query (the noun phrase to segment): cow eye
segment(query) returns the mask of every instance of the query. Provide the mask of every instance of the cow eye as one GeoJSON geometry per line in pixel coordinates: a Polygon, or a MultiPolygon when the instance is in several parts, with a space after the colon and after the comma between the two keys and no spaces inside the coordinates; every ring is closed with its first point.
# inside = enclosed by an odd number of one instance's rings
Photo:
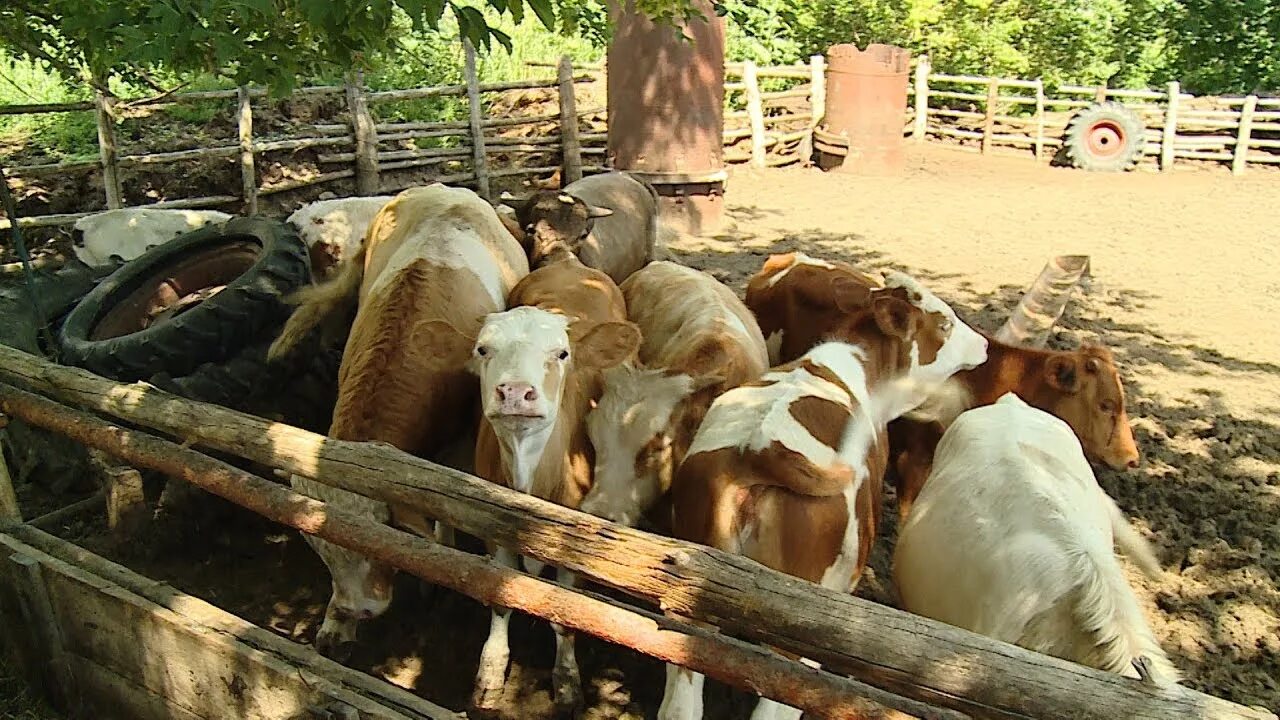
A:
{"type": "Polygon", "coordinates": [[[949,333],[953,327],[953,323],[948,319],[944,319],[940,325],[940,331],[944,333],[949,333]]]}
{"type": "Polygon", "coordinates": [[[560,350],[557,355],[558,360],[563,361],[567,360],[569,354],[568,350],[560,350]]]}
{"type": "Polygon", "coordinates": [[[481,357],[485,357],[488,353],[488,348],[481,346],[476,348],[476,354],[481,357]]]}
{"type": "Polygon", "coordinates": [[[1100,407],[1102,411],[1108,413],[1112,413],[1115,409],[1115,403],[1110,400],[1104,400],[1100,403],[1100,407]]]}

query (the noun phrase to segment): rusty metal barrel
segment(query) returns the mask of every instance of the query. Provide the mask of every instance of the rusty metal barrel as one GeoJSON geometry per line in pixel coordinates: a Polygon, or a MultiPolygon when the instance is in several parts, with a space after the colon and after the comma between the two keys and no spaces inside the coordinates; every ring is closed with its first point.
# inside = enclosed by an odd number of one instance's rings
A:
{"type": "Polygon", "coordinates": [[[860,51],[855,44],[837,44],[828,49],[826,78],[827,88],[825,116],[821,125],[815,130],[814,145],[818,153],[820,166],[854,172],[891,173],[901,170],[904,163],[904,128],[909,78],[910,52],[904,48],[875,43],[860,51]]]}
{"type": "Polygon", "coordinates": [[[608,99],[608,157],[611,167],[632,172],[650,182],[658,192],[666,224],[694,235],[717,231],[723,222],[723,186],[727,177],[723,162],[724,48],[724,24],[714,11],[710,0],[692,0],[694,9],[704,14],[674,27],[654,23],[636,10],[634,0],[610,0],[609,7],[613,36],[607,55],[608,99]]]}

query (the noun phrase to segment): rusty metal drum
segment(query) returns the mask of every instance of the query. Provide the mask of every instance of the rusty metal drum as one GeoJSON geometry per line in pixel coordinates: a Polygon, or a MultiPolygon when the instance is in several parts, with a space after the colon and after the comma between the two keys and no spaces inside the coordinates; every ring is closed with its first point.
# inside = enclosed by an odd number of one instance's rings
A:
{"type": "Polygon", "coordinates": [[[820,165],[853,172],[892,173],[902,169],[904,162],[904,145],[903,140],[909,78],[910,52],[904,48],[875,43],[860,51],[855,44],[837,44],[828,49],[826,78],[827,89],[825,118],[815,133],[814,144],[820,156],[820,165]]]}
{"type": "Polygon", "coordinates": [[[724,24],[714,11],[710,0],[694,0],[693,7],[705,15],[683,23],[677,28],[656,24],[635,10],[634,0],[609,0],[613,37],[607,56],[608,98],[608,165],[634,173],[652,183],[662,199],[664,221],[684,231],[699,234],[716,231],[722,223],[725,174],[723,158],[724,56],[724,24]],[[681,39],[681,31],[693,41],[681,39]]]}

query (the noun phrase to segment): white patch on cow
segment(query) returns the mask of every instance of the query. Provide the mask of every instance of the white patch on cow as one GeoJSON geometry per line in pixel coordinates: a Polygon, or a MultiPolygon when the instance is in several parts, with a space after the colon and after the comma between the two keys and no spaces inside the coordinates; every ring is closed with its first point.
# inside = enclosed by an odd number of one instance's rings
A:
{"type": "Polygon", "coordinates": [[[827,269],[836,269],[835,265],[827,261],[812,257],[800,252],[796,252],[790,265],[777,273],[766,282],[766,287],[772,287],[781,280],[793,269],[798,266],[805,265],[827,269]]]}
{"type": "Polygon", "coordinates": [[[151,248],[165,243],[176,237],[211,223],[220,223],[231,219],[231,215],[219,211],[141,208],[120,208],[78,218],[72,227],[83,235],[83,242],[72,249],[79,260],[90,266],[110,265],[113,257],[125,261],[133,260],[151,248]]]}
{"type": "Polygon", "coordinates": [[[780,359],[781,347],[784,340],[784,330],[780,329],[770,334],[766,340],[766,348],[770,366],[780,364],[780,359]]]}
{"type": "MultiPolygon", "coordinates": [[[[491,623],[489,633],[483,647],[478,667],[476,683],[477,689],[492,692],[499,692],[504,685],[510,656],[509,639],[510,609],[494,607],[491,612],[491,623]]],[[[515,553],[508,549],[500,547],[495,551],[494,561],[505,567],[515,568],[517,561],[515,553]]]]}
{"type": "Polygon", "coordinates": [[[323,244],[338,262],[354,256],[362,245],[368,230],[378,212],[394,196],[372,196],[331,199],[313,202],[302,206],[287,218],[287,222],[295,227],[309,249],[318,243],[323,244]]]}
{"type": "Polygon", "coordinates": [[[885,271],[884,276],[886,288],[906,288],[911,303],[925,312],[942,315],[951,325],[949,333],[933,362],[926,365],[920,365],[918,347],[913,343],[911,376],[919,381],[939,383],[949,378],[957,372],[974,368],[987,360],[987,340],[960,320],[953,309],[912,277],[899,271],[885,271]]]}
{"type": "Polygon", "coordinates": [[[700,673],[672,664],[666,664],[666,681],[663,700],[657,714],[658,720],[700,720],[703,716],[703,694],[704,676],[700,673]]]}
{"type": "MultiPolygon", "coordinates": [[[[814,375],[801,366],[791,370],[766,373],[761,379],[773,383],[763,386],[741,387],[728,391],[714,402],[690,447],[688,455],[731,447],[746,451],[760,452],[776,441],[820,467],[829,467],[836,459],[836,449],[820,441],[791,414],[789,406],[803,397],[814,397],[832,402],[846,409],[850,408],[850,394],[836,384],[814,375]]],[[[863,388],[862,397],[854,396],[860,403],[865,396],[865,374],[861,364],[866,355],[860,348],[842,343],[826,343],[807,353],[804,358],[826,368],[851,387],[863,388]]]]}
{"type": "Polygon", "coordinates": [[[588,435],[596,452],[594,483],[578,509],[631,527],[661,494],[657,475],[636,476],[636,460],[639,453],[655,436],[669,436],[671,417],[674,410],[693,390],[693,380],[687,375],[666,375],[663,371],[637,368],[629,361],[604,372],[604,393],[586,419],[588,435]]]}
{"type": "Polygon", "coordinates": [[[994,404],[962,413],[939,441],[930,475],[900,531],[892,571],[906,610],[994,638],[1103,669],[1134,676],[1130,661],[1141,654],[1151,659],[1158,682],[1176,682],[1177,673],[1154,638],[1113,551],[1113,542],[1125,534],[1126,520],[1098,484],[1074,434],[1066,423],[1029,405],[1010,392],[994,404]]]}
{"type": "Polygon", "coordinates": [[[394,281],[396,274],[413,263],[424,259],[434,265],[469,272],[476,276],[486,290],[489,299],[495,307],[505,307],[507,294],[517,280],[505,276],[503,268],[493,261],[494,257],[492,247],[481,238],[480,233],[488,230],[454,222],[434,222],[428,221],[415,228],[414,233],[418,238],[407,238],[389,258],[384,269],[371,284],[367,295],[372,296],[394,281]]]}

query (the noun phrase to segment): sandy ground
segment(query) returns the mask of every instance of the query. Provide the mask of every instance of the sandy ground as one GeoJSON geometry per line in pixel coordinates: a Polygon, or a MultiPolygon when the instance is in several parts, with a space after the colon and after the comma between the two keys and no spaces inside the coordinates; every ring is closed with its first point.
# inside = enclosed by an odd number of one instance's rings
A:
{"type": "MultiPolygon", "coordinates": [[[[1104,176],[1041,167],[1017,158],[984,158],[933,147],[913,152],[907,171],[895,178],[868,178],[803,170],[735,171],[729,184],[730,227],[714,239],[682,239],[670,248],[678,259],[714,273],[738,290],[770,252],[793,250],[850,260],[872,269],[895,266],[916,274],[978,327],[996,329],[1051,254],[1086,253],[1092,257],[1092,278],[1068,311],[1050,344],[1067,348],[1086,338],[1114,348],[1130,394],[1130,412],[1145,459],[1135,473],[1099,472],[1101,483],[1152,541],[1168,574],[1159,584],[1131,575],[1158,636],[1192,686],[1241,702],[1280,710],[1280,410],[1280,344],[1269,331],[1280,309],[1280,268],[1274,218],[1280,199],[1280,175],[1258,173],[1234,179],[1222,171],[1104,176]]],[[[158,537],[132,546],[147,548],[149,557],[132,557],[128,563],[301,642],[311,640],[329,588],[324,568],[297,535],[236,514],[190,529],[199,543],[158,537]]],[[[402,684],[448,707],[464,710],[488,618],[484,607],[450,592],[421,592],[403,577],[393,611],[367,629],[367,644],[352,664],[402,684]]],[[[583,637],[579,647],[590,718],[653,717],[663,690],[661,665],[583,637]]],[[[525,617],[513,626],[513,668],[505,718],[546,717],[553,644],[550,629],[525,617]]],[[[895,532],[891,524],[881,536],[870,574],[858,593],[886,603],[894,600],[885,562],[895,532]]],[[[749,698],[709,686],[708,718],[739,717],[749,713],[749,698]]],[[[121,557],[103,541],[95,524],[66,531],[100,552],[121,557]]]]}

